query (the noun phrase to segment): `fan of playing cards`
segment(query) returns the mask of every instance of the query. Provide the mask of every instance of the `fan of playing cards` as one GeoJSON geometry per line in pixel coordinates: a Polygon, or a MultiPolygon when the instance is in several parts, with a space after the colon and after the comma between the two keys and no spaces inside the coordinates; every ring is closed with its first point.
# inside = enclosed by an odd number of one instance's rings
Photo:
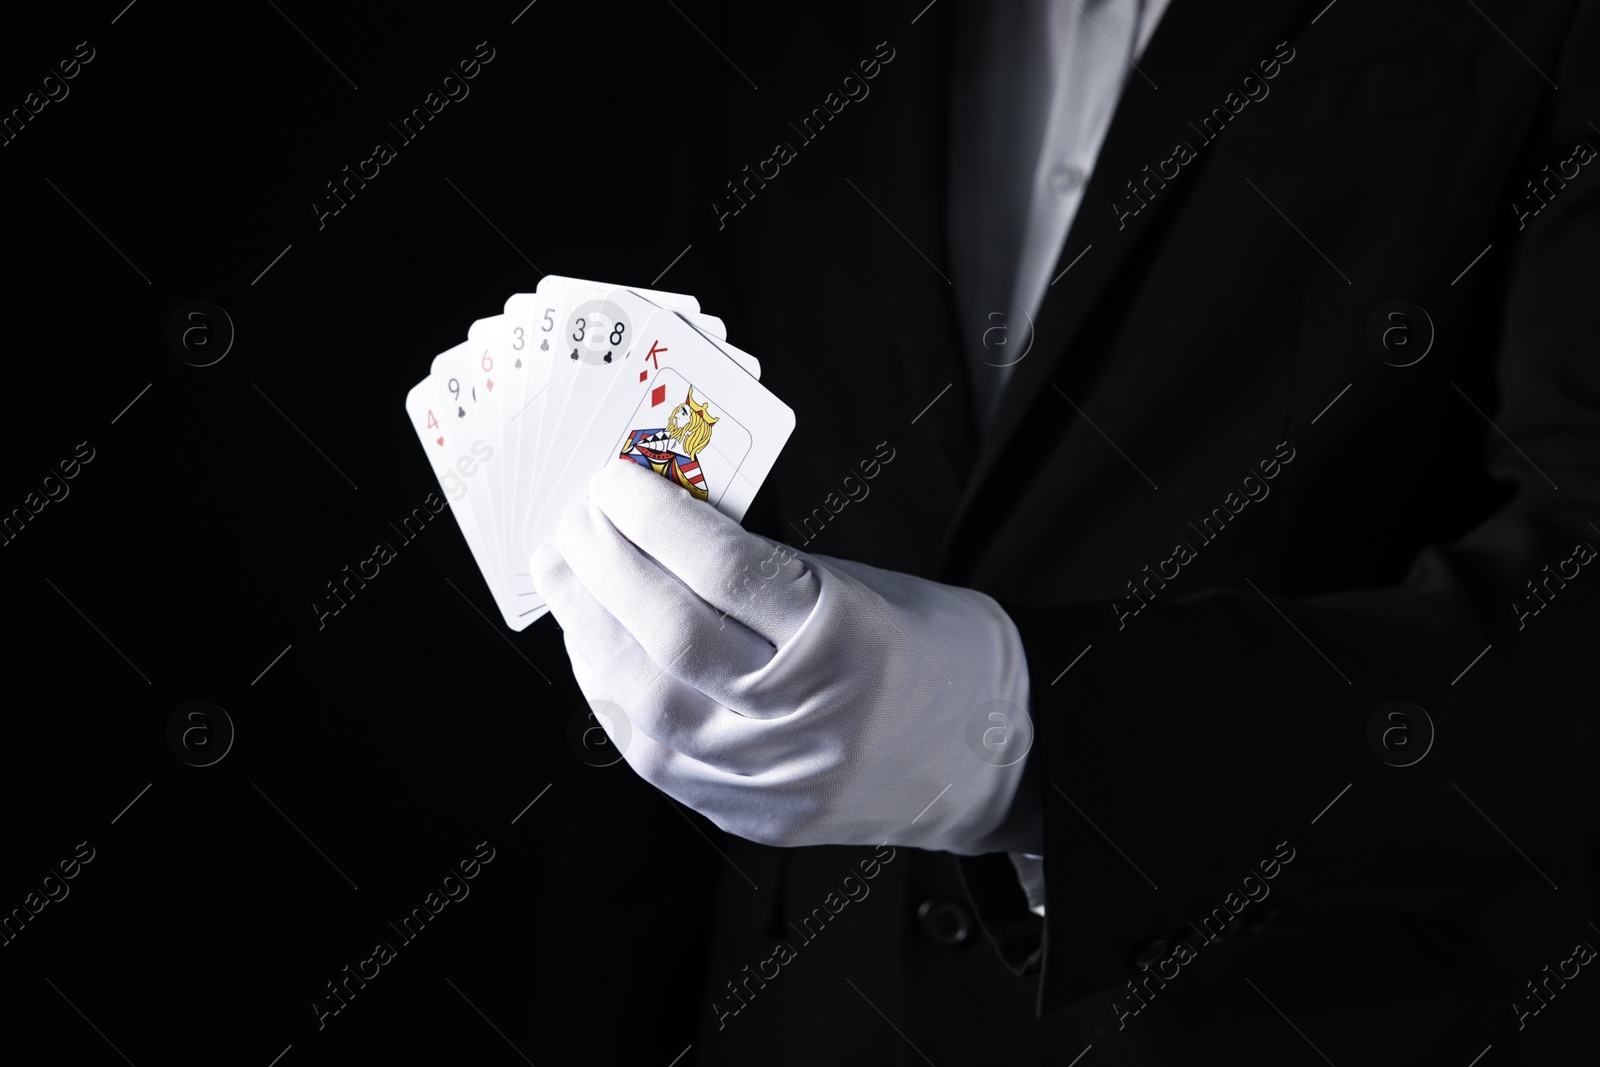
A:
{"type": "Polygon", "coordinates": [[[473,322],[466,341],[434,357],[430,374],[407,394],[406,409],[466,541],[506,622],[514,631],[523,629],[548,611],[530,577],[528,559],[539,546],[552,539],[564,510],[586,496],[589,476],[618,456],[649,468],[739,522],[794,428],[794,413],[759,383],[759,361],[726,342],[723,321],[700,313],[698,302],[689,296],[546,275],[533,293],[512,295],[502,314],[473,322]]]}

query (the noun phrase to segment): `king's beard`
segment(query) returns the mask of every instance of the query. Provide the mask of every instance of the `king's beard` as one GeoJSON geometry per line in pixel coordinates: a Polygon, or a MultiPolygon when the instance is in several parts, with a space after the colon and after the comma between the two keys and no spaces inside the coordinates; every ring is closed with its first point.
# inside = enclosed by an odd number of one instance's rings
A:
{"type": "Polygon", "coordinates": [[[682,448],[683,439],[688,429],[688,424],[679,422],[676,417],[676,412],[669,414],[666,428],[671,439],[682,448]]]}

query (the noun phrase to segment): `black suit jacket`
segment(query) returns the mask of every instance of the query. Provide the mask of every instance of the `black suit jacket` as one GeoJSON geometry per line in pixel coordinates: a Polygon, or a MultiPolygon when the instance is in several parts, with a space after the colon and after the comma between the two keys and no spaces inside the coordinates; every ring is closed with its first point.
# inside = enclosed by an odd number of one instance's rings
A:
{"type": "MultiPolygon", "coordinates": [[[[1018,622],[1031,670],[1035,799],[1044,809],[1047,921],[1029,915],[1004,855],[964,860],[905,849],[814,940],[797,926],[872,848],[777,850],[718,836],[726,863],[693,839],[651,861],[645,841],[613,850],[619,863],[671,865],[644,917],[618,920],[635,953],[630,1003],[652,1002],[698,1062],[1025,1063],[1127,1063],[1467,1063],[1491,1044],[1494,1063],[1594,1052],[1598,975],[1551,981],[1582,941],[1600,947],[1593,883],[1599,578],[1583,560],[1600,542],[1600,365],[1596,361],[1600,164],[1579,160],[1600,141],[1600,4],[1174,1],[1127,84],[1023,358],[988,429],[977,426],[947,259],[949,58],[974,5],[828,5],[731,13],[705,27],[733,62],[706,108],[726,120],[705,170],[689,169],[708,204],[704,263],[727,269],[727,288],[686,271],[798,417],[798,429],[746,524],[796,547],[974,587],[996,597],[1018,622]],[[796,955],[770,981],[749,979],[784,938],[796,955]],[[685,873],[689,857],[717,863],[715,892],[685,873]],[[711,911],[709,959],[686,954],[711,911]],[[947,921],[943,939],[917,917],[924,900],[947,921]],[[685,1000],[700,1017],[687,1035],[676,1013],[685,1000]],[[861,462],[892,452],[867,482],[861,462]],[[958,942],[963,908],[980,924],[958,942]],[[648,953],[676,937],[671,961],[648,953]]],[[[556,1012],[585,999],[579,978],[556,1012]]]]}

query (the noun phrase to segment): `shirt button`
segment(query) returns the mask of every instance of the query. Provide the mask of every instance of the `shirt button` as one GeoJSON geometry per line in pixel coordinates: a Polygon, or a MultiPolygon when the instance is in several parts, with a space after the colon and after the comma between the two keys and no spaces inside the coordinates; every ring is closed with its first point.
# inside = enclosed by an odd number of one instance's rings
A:
{"type": "Polygon", "coordinates": [[[1056,168],[1051,172],[1049,180],[1052,188],[1061,193],[1070,193],[1080,188],[1085,181],[1085,173],[1081,168],[1070,165],[1065,165],[1056,168]]]}
{"type": "Polygon", "coordinates": [[[1261,913],[1248,927],[1249,932],[1258,933],[1264,930],[1278,918],[1279,910],[1275,908],[1261,913]]]}
{"type": "Polygon", "coordinates": [[[1134,965],[1144,969],[1155,965],[1165,958],[1169,943],[1166,939],[1157,937],[1150,940],[1142,945],[1134,961],[1134,965]]]}

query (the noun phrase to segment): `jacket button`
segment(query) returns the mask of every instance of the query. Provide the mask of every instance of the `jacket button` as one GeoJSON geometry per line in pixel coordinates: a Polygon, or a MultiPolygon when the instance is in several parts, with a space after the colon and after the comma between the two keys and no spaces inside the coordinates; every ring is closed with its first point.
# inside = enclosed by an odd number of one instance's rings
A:
{"type": "Polygon", "coordinates": [[[971,933],[972,917],[967,908],[957,901],[940,897],[933,897],[924,901],[917,910],[917,918],[924,933],[932,943],[945,947],[956,947],[967,941],[971,933]]]}

